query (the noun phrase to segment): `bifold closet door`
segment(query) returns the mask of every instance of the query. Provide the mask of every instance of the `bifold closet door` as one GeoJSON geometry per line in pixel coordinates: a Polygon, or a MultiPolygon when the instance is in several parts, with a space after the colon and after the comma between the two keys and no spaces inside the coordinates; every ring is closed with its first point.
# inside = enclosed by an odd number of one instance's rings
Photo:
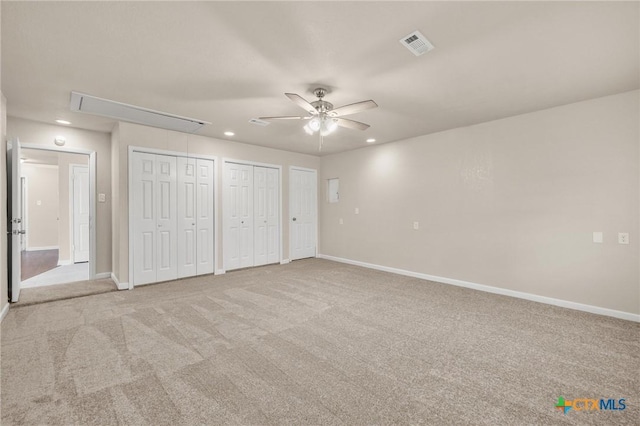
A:
{"type": "Polygon", "coordinates": [[[279,174],[277,169],[254,166],[254,228],[255,232],[254,237],[254,266],[258,266],[279,261],[279,238],[278,227],[279,208],[278,204],[279,198],[279,174]]]}
{"type": "Polygon", "coordinates": [[[214,273],[214,164],[212,160],[196,159],[196,186],[197,190],[196,199],[196,255],[197,266],[196,270],[198,275],[214,273]]]}
{"type": "Polygon", "coordinates": [[[214,245],[214,212],[213,161],[211,160],[177,157],[178,189],[177,194],[178,224],[177,238],[178,248],[177,252],[178,260],[178,278],[192,276],[213,273],[214,269],[213,249],[214,245]]]}
{"type": "Polygon", "coordinates": [[[133,201],[134,265],[134,281],[136,285],[173,279],[177,278],[177,245],[176,241],[177,231],[177,196],[176,157],[142,153],[136,153],[132,154],[133,168],[133,201]]]}
{"type": "Polygon", "coordinates": [[[223,208],[225,213],[224,222],[226,228],[224,245],[225,261],[225,268],[230,270],[245,267],[253,266],[254,262],[253,249],[253,175],[253,166],[231,163],[227,163],[225,167],[225,195],[223,208]]]}

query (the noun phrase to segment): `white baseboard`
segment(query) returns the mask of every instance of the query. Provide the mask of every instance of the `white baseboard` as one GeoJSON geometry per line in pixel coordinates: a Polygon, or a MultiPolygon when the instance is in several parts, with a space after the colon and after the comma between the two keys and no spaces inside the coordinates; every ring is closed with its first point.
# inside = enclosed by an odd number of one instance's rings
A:
{"type": "Polygon", "coordinates": [[[59,260],[57,264],[59,266],[64,266],[71,265],[74,263],[70,260],[59,260]]]}
{"type": "Polygon", "coordinates": [[[102,273],[96,273],[95,278],[96,279],[104,279],[109,278],[113,275],[112,274],[111,272],[104,272],[102,273]]]}
{"type": "Polygon", "coordinates": [[[227,272],[223,269],[220,269],[216,270],[214,275],[223,275],[227,272]]]}
{"type": "Polygon", "coordinates": [[[112,280],[116,285],[119,291],[120,290],[129,290],[130,288],[129,284],[125,282],[123,283],[119,282],[119,281],[116,276],[112,273],[110,273],[110,277],[112,280]]]}
{"type": "Polygon", "coordinates": [[[290,263],[292,261],[289,259],[284,259],[279,263],[283,265],[286,264],[290,263]]]}
{"type": "Polygon", "coordinates": [[[396,268],[389,267],[343,258],[327,255],[319,254],[318,257],[324,259],[368,268],[431,281],[463,287],[486,292],[518,298],[551,305],[622,319],[636,322],[640,322],[640,315],[606,308],[558,299],[517,291],[449,278],[430,275],[396,268]]]}
{"type": "Polygon", "coordinates": [[[10,303],[7,303],[4,307],[0,312],[0,324],[4,318],[7,314],[9,310],[10,303]]]}
{"type": "Polygon", "coordinates": [[[59,249],[59,246],[45,246],[41,247],[28,247],[27,246],[26,251],[35,251],[50,250],[59,249]]]}

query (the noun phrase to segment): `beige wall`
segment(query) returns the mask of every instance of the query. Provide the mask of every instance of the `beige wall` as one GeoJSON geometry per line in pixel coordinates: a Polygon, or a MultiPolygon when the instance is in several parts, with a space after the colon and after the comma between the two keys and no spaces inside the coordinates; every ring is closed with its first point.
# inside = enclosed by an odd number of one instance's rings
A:
{"type": "Polygon", "coordinates": [[[321,199],[320,250],[322,254],[590,305],[636,314],[640,313],[639,244],[640,197],[639,174],[639,91],[633,91],[393,143],[370,147],[321,158],[322,192],[326,191],[326,179],[340,177],[340,201],[332,205],[321,199]],[[617,232],[630,232],[630,245],[617,244],[617,232]],[[592,231],[604,231],[604,244],[592,243],[592,231]],[[419,221],[419,230],[413,230],[413,221],[419,221]]]}
{"type": "Polygon", "coordinates": [[[12,117],[8,117],[7,122],[8,137],[18,137],[23,144],[29,144],[40,145],[44,147],[54,147],[54,138],[59,135],[64,136],[67,140],[65,148],[71,148],[82,149],[96,152],[97,165],[96,176],[96,194],[101,193],[106,194],[106,203],[96,203],[96,273],[111,272],[111,196],[111,158],[110,135],[106,133],[85,130],[43,123],[12,117]]]}
{"type": "MultiPolygon", "coordinates": [[[[120,146],[119,137],[120,132],[118,123],[117,122],[112,131],[111,136],[111,194],[113,210],[112,219],[112,268],[113,276],[118,278],[120,267],[120,252],[119,248],[120,232],[120,222],[119,216],[120,203],[119,188],[120,182],[120,170],[119,166],[120,162],[119,153],[120,146]]],[[[123,277],[122,282],[127,282],[127,278],[123,277]]]]}
{"type": "MultiPolygon", "coordinates": [[[[283,219],[288,217],[289,166],[293,165],[315,169],[319,169],[320,158],[318,157],[233,142],[126,123],[120,123],[117,135],[114,139],[119,141],[119,148],[112,151],[118,156],[119,168],[119,178],[117,194],[119,206],[114,213],[119,216],[119,233],[114,244],[119,247],[118,271],[116,275],[120,282],[128,282],[129,265],[128,256],[128,183],[127,179],[128,167],[128,145],[218,157],[216,189],[218,193],[218,221],[216,228],[218,268],[222,268],[222,254],[223,246],[221,221],[223,209],[222,196],[222,158],[268,163],[282,166],[282,207],[283,219]]],[[[288,220],[283,220],[283,258],[289,258],[289,233],[288,220]]]]}
{"type": "Polygon", "coordinates": [[[61,153],[58,155],[59,187],[59,212],[58,229],[59,261],[63,263],[72,261],[71,250],[72,239],[71,232],[71,220],[70,203],[69,199],[70,195],[70,184],[69,177],[71,164],[76,164],[88,166],[89,162],[89,155],[61,153]]]}
{"type": "Polygon", "coordinates": [[[59,189],[58,166],[24,163],[21,168],[22,176],[26,178],[27,196],[25,203],[27,210],[27,250],[34,250],[58,248],[58,224],[60,203],[59,198],[59,189]]]}

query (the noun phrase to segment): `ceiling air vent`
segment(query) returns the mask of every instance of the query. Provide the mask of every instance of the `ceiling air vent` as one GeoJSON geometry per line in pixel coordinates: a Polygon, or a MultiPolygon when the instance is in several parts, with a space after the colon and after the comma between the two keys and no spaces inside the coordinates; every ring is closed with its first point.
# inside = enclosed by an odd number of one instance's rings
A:
{"type": "Polygon", "coordinates": [[[257,118],[253,118],[249,120],[250,123],[261,126],[266,126],[270,124],[269,122],[261,120],[257,118]]]}
{"type": "Polygon", "coordinates": [[[157,111],[100,98],[93,96],[76,92],[71,92],[71,98],[70,107],[71,111],[80,112],[108,117],[123,121],[188,133],[194,133],[206,124],[211,124],[210,122],[184,117],[157,111]]]}
{"type": "Polygon", "coordinates": [[[415,31],[410,34],[406,36],[399,40],[401,44],[402,44],[416,56],[419,56],[433,49],[434,45],[422,34],[418,31],[415,31]]]}

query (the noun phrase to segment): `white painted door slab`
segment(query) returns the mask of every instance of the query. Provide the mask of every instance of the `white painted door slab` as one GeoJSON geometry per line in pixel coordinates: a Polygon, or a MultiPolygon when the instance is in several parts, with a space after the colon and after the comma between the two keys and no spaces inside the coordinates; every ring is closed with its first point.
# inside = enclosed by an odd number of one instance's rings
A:
{"type": "Polygon", "coordinates": [[[225,177],[224,218],[225,234],[224,247],[225,269],[229,270],[244,267],[253,266],[253,190],[253,166],[231,163],[225,163],[225,177]]]}
{"type": "Polygon", "coordinates": [[[20,183],[21,177],[20,164],[21,152],[19,140],[15,139],[7,143],[7,168],[8,186],[10,190],[8,197],[11,204],[9,221],[7,229],[11,234],[9,245],[10,243],[11,268],[9,294],[11,302],[18,302],[20,291],[21,269],[21,236],[24,232],[21,208],[21,188],[20,183]]]}
{"type": "Polygon", "coordinates": [[[316,257],[316,235],[317,197],[316,193],[317,187],[317,176],[315,171],[305,170],[292,168],[290,176],[290,221],[291,243],[291,260],[312,257],[316,257]]]}
{"type": "Polygon", "coordinates": [[[133,165],[132,169],[133,195],[133,216],[132,225],[134,257],[133,271],[135,285],[155,282],[157,275],[156,265],[157,261],[157,248],[156,235],[157,231],[156,214],[156,166],[155,155],[151,154],[134,152],[131,158],[133,165]]]}
{"type": "Polygon", "coordinates": [[[158,232],[157,237],[157,281],[165,281],[177,278],[177,251],[178,247],[176,242],[177,226],[177,160],[175,156],[156,155],[157,183],[157,195],[156,199],[157,223],[158,232]]]}
{"type": "Polygon", "coordinates": [[[73,193],[72,203],[73,219],[73,259],[74,263],[89,262],[90,244],[90,194],[89,171],[88,166],[82,165],[72,165],[73,193]]]}
{"type": "Polygon", "coordinates": [[[196,209],[196,193],[197,189],[196,184],[196,159],[192,158],[177,157],[177,243],[178,247],[177,252],[178,260],[177,258],[178,277],[180,278],[197,275],[197,258],[196,209]]]}
{"type": "Polygon", "coordinates": [[[196,181],[197,189],[196,204],[197,258],[197,266],[196,270],[198,275],[213,273],[215,264],[214,253],[214,164],[212,160],[201,159],[197,159],[196,164],[196,181]]]}
{"type": "Polygon", "coordinates": [[[254,252],[255,257],[253,262],[255,266],[279,262],[280,258],[279,247],[280,242],[279,225],[279,170],[273,168],[261,167],[255,166],[254,171],[254,239],[255,243],[254,252]]]}

